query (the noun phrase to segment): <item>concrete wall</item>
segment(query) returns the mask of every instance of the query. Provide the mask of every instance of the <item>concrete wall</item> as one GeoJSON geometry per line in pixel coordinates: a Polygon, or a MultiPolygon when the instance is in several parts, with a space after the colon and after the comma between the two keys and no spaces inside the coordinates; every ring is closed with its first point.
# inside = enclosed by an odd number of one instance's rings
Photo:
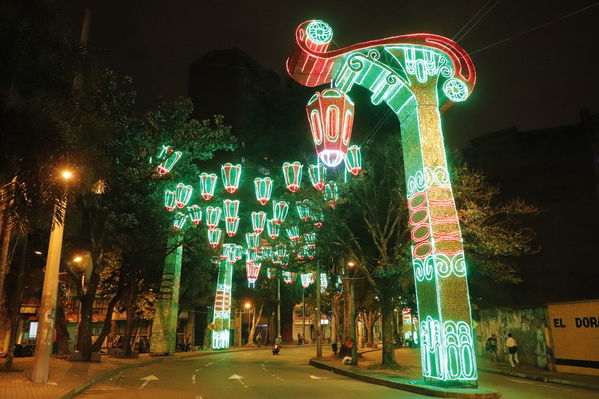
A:
{"type": "Polygon", "coordinates": [[[480,310],[480,317],[475,330],[478,353],[483,356],[488,356],[485,347],[486,340],[495,332],[498,340],[498,352],[500,360],[507,361],[508,353],[505,344],[508,333],[512,333],[518,344],[518,355],[521,363],[543,368],[547,368],[547,356],[546,335],[547,327],[545,307],[537,308],[521,308],[517,309],[503,308],[492,308],[480,310]]]}

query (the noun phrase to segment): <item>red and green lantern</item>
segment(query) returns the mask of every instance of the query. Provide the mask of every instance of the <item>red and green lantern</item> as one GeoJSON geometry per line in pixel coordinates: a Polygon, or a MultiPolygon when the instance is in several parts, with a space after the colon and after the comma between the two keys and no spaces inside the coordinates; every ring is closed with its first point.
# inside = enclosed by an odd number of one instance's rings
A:
{"type": "Polygon", "coordinates": [[[191,185],[186,185],[183,183],[179,183],[176,188],[176,194],[175,203],[178,208],[184,208],[189,201],[193,193],[193,189],[191,185]]]}
{"type": "Polygon", "coordinates": [[[337,183],[333,181],[329,181],[326,185],[324,194],[325,200],[328,204],[330,207],[334,208],[336,205],[338,198],[338,188],[337,183]]]}
{"type": "Polygon", "coordinates": [[[216,248],[219,246],[222,238],[222,230],[219,228],[216,228],[212,229],[208,229],[207,232],[208,241],[211,247],[216,248]]]}
{"type": "Polygon", "coordinates": [[[273,181],[270,177],[266,177],[264,178],[256,178],[254,181],[255,193],[257,200],[261,205],[265,205],[270,199],[272,193],[273,181]]]}
{"type": "Polygon", "coordinates": [[[291,192],[295,192],[299,189],[301,182],[303,165],[299,161],[292,162],[294,163],[285,162],[282,167],[286,186],[291,192]]]}
{"type": "Polygon", "coordinates": [[[309,176],[311,183],[315,189],[321,191],[324,189],[326,181],[326,169],[320,162],[316,165],[310,165],[308,171],[309,176]]]}
{"type": "Polygon", "coordinates": [[[188,207],[187,208],[190,219],[193,224],[198,225],[200,222],[202,218],[202,208],[195,204],[188,207]]]}
{"type": "Polygon", "coordinates": [[[287,202],[283,201],[273,201],[273,220],[278,224],[282,224],[285,220],[287,216],[289,206],[287,202]]]}
{"type": "Polygon", "coordinates": [[[221,173],[224,186],[225,190],[230,193],[234,193],[238,189],[241,175],[241,164],[234,165],[230,163],[227,163],[221,166],[221,173]]]}
{"type": "Polygon", "coordinates": [[[299,235],[299,228],[296,226],[292,226],[288,228],[286,228],[286,232],[287,236],[290,240],[295,242],[299,240],[300,236],[299,235]]]}
{"type": "Polygon", "coordinates": [[[225,217],[225,221],[232,221],[238,218],[239,204],[239,200],[235,200],[225,199],[223,202],[223,206],[225,217]]]}
{"type": "Polygon", "coordinates": [[[165,190],[164,201],[164,205],[167,211],[169,211],[169,212],[174,210],[176,206],[175,202],[176,198],[176,192],[174,191],[169,190],[165,190]]]}
{"type": "Polygon", "coordinates": [[[355,176],[359,175],[362,169],[362,162],[361,149],[358,145],[353,145],[348,148],[347,154],[345,158],[345,166],[347,171],[355,176]]]}
{"type": "Polygon", "coordinates": [[[178,151],[174,151],[172,147],[163,145],[161,150],[159,153],[157,158],[163,161],[158,165],[157,170],[160,175],[164,175],[169,173],[182,156],[182,152],[178,151]]]}
{"type": "Polygon", "coordinates": [[[282,271],[282,275],[284,283],[287,284],[293,284],[295,281],[296,277],[296,273],[294,273],[287,271],[282,271]]]}
{"type": "Polygon", "coordinates": [[[271,239],[275,239],[279,237],[280,226],[275,219],[268,219],[266,223],[267,231],[268,235],[271,239]]]}
{"type": "Polygon", "coordinates": [[[176,230],[181,230],[184,226],[189,216],[180,212],[177,212],[174,218],[173,223],[173,228],[176,230]]]}
{"type": "Polygon", "coordinates": [[[199,175],[200,181],[200,189],[202,197],[206,200],[210,200],[213,196],[215,191],[216,183],[218,178],[216,174],[213,173],[209,174],[204,172],[199,175]]]}
{"type": "Polygon", "coordinates": [[[209,229],[213,229],[217,227],[220,221],[222,210],[221,208],[217,207],[208,206],[206,209],[206,223],[209,229]]]}
{"type": "Polygon", "coordinates": [[[248,250],[252,250],[256,251],[258,247],[259,243],[259,234],[253,233],[246,233],[245,237],[248,250]]]}
{"type": "Polygon", "coordinates": [[[226,232],[229,237],[231,237],[235,236],[238,230],[240,220],[239,216],[234,218],[226,218],[225,221],[225,226],[226,232]]]}
{"type": "Polygon", "coordinates": [[[258,234],[259,236],[264,230],[264,228],[266,220],[266,212],[260,211],[258,212],[252,212],[251,215],[252,225],[254,233],[258,234]]]}

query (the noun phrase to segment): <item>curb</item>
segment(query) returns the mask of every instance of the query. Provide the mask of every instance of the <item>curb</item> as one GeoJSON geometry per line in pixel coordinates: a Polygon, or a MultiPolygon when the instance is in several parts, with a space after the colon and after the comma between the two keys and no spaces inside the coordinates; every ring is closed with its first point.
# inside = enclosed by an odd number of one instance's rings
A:
{"type": "Polygon", "coordinates": [[[216,354],[223,353],[240,352],[260,349],[262,348],[243,348],[241,349],[206,352],[202,352],[185,356],[176,357],[168,356],[158,357],[137,363],[121,366],[101,373],[85,381],[80,385],[76,387],[59,397],[59,399],[71,399],[94,385],[105,380],[114,375],[126,370],[143,367],[152,364],[164,361],[174,361],[187,358],[200,357],[216,354]]]}
{"type": "Polygon", "coordinates": [[[485,399],[499,399],[501,395],[496,391],[485,388],[468,389],[452,388],[444,388],[431,386],[419,385],[412,379],[393,375],[394,381],[386,379],[378,378],[360,372],[356,370],[349,370],[328,365],[311,359],[309,364],[315,367],[329,371],[365,382],[384,386],[415,393],[437,397],[454,398],[485,399]]]}
{"type": "Polygon", "coordinates": [[[485,372],[510,376],[542,382],[569,386],[586,389],[590,390],[599,391],[599,385],[557,378],[542,376],[540,375],[528,374],[520,372],[505,370],[500,370],[489,368],[483,367],[479,367],[478,370],[485,372]]]}

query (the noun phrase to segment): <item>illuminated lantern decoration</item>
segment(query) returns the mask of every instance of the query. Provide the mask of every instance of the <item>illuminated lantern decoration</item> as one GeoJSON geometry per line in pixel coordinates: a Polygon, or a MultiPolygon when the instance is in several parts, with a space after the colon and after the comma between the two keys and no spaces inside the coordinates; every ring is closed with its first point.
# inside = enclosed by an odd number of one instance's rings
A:
{"type": "Polygon", "coordinates": [[[252,287],[251,288],[255,287],[255,282],[257,281],[261,267],[261,262],[247,261],[246,264],[246,274],[248,282],[248,287],[252,287]]]}
{"type": "Polygon", "coordinates": [[[291,226],[293,227],[286,228],[286,233],[288,237],[291,241],[298,241],[300,237],[299,234],[299,228],[296,226],[291,226]]]}
{"type": "Polygon", "coordinates": [[[301,260],[304,260],[306,255],[305,256],[305,251],[303,246],[297,253],[297,258],[301,260]]]}
{"type": "Polygon", "coordinates": [[[311,204],[309,200],[306,199],[302,201],[296,201],[296,207],[299,218],[304,221],[310,221],[312,212],[311,205],[311,204]]]}
{"type": "Polygon", "coordinates": [[[305,256],[306,256],[310,259],[314,259],[315,255],[315,250],[309,246],[305,246],[303,247],[305,256]]]}
{"type": "Polygon", "coordinates": [[[211,263],[217,265],[221,264],[220,263],[220,259],[219,256],[212,256],[211,259],[211,263]]]}
{"type": "Polygon", "coordinates": [[[302,273],[300,276],[301,280],[301,284],[303,288],[308,288],[313,282],[314,284],[314,277],[313,273],[302,273]]]}
{"type": "Polygon", "coordinates": [[[240,260],[242,257],[244,252],[244,248],[240,245],[235,245],[234,250],[234,256],[236,260],[240,260]]]}
{"type": "Polygon", "coordinates": [[[349,147],[347,154],[345,158],[345,166],[347,171],[352,174],[356,176],[361,172],[362,168],[362,162],[361,149],[358,145],[353,145],[349,147]]]}
{"type": "Polygon", "coordinates": [[[278,238],[279,234],[280,228],[279,224],[273,219],[268,219],[266,223],[267,229],[268,234],[271,239],[275,239],[278,238]]]}
{"type": "Polygon", "coordinates": [[[260,211],[258,212],[253,212],[251,213],[252,225],[254,233],[258,234],[259,236],[264,230],[264,228],[266,220],[266,212],[260,211]]]}
{"type": "Polygon", "coordinates": [[[206,209],[206,223],[209,229],[213,229],[217,227],[220,221],[221,216],[222,212],[221,208],[217,207],[208,206],[206,209]]]}
{"type": "Polygon", "coordinates": [[[197,205],[193,204],[195,205],[192,205],[187,208],[191,221],[196,225],[198,225],[201,220],[202,216],[202,212],[201,208],[197,205]]]}
{"type": "Polygon", "coordinates": [[[322,293],[326,292],[326,290],[328,286],[328,281],[327,274],[325,273],[320,273],[320,292],[322,293]]]}
{"type": "Polygon", "coordinates": [[[173,229],[178,230],[182,229],[186,222],[188,218],[188,215],[186,215],[180,212],[177,212],[174,219],[173,224],[173,229]]]}
{"type": "Polygon", "coordinates": [[[267,268],[267,277],[270,281],[271,280],[276,276],[277,272],[277,268],[269,268],[271,267],[267,268]]]}
{"type": "Polygon", "coordinates": [[[176,188],[176,196],[175,203],[178,208],[182,208],[186,206],[190,199],[193,193],[193,189],[191,185],[186,185],[183,183],[179,183],[176,188]]]}
{"type": "Polygon", "coordinates": [[[235,218],[226,218],[225,221],[225,228],[228,236],[231,237],[235,236],[238,230],[240,220],[239,216],[235,218]]]}
{"type": "Polygon", "coordinates": [[[169,173],[182,156],[182,152],[173,150],[172,147],[163,145],[161,150],[157,158],[164,161],[158,165],[157,170],[160,175],[164,175],[169,173]]]}
{"type": "Polygon", "coordinates": [[[259,247],[259,253],[262,260],[268,261],[272,259],[272,249],[270,246],[266,245],[263,245],[259,247]]]}
{"type": "Polygon", "coordinates": [[[325,189],[324,198],[325,196],[325,201],[328,203],[330,207],[334,208],[338,199],[338,187],[336,183],[337,182],[331,181],[326,184],[325,189]]]}
{"type": "Polygon", "coordinates": [[[275,257],[280,260],[285,258],[287,255],[287,250],[285,245],[280,244],[276,246],[275,253],[275,257]]]}
{"type": "Polygon", "coordinates": [[[227,163],[221,166],[221,173],[225,190],[230,193],[234,193],[238,188],[240,180],[241,172],[241,164],[233,165],[231,163],[227,163]]]}
{"type": "Polygon", "coordinates": [[[299,189],[301,182],[303,165],[299,161],[292,162],[294,163],[285,162],[282,167],[286,186],[291,192],[295,192],[299,189]]]}
{"type": "Polygon", "coordinates": [[[165,190],[164,201],[164,205],[165,207],[169,212],[174,210],[176,206],[175,203],[176,196],[176,192],[175,191],[165,190]]]}
{"type": "Polygon", "coordinates": [[[215,191],[216,183],[218,178],[216,174],[213,173],[209,174],[204,172],[200,174],[200,189],[202,197],[206,200],[210,200],[213,196],[215,191]]]}
{"type": "Polygon", "coordinates": [[[323,225],[324,216],[322,211],[321,210],[317,210],[319,211],[314,212],[312,217],[314,221],[314,227],[317,228],[321,228],[323,225]]]}
{"type": "Polygon", "coordinates": [[[223,205],[225,217],[225,221],[232,221],[238,218],[239,204],[239,200],[232,200],[226,199],[223,201],[223,205]]]}
{"type": "Polygon", "coordinates": [[[307,233],[303,235],[304,239],[305,244],[306,243],[309,248],[315,248],[316,234],[314,233],[307,233]]]}
{"type": "Polygon", "coordinates": [[[287,202],[283,201],[273,201],[273,220],[278,224],[282,224],[286,218],[287,216],[289,206],[287,202]]]}
{"type": "Polygon", "coordinates": [[[308,174],[310,178],[311,183],[316,190],[322,191],[325,186],[326,172],[326,168],[322,164],[318,163],[317,165],[310,165],[308,174]]]}
{"type": "Polygon", "coordinates": [[[248,249],[255,250],[257,250],[259,242],[259,235],[255,233],[246,233],[245,238],[246,238],[246,242],[248,249]]]}
{"type": "Polygon", "coordinates": [[[226,259],[229,263],[233,264],[238,260],[235,253],[237,245],[235,244],[229,243],[225,243],[227,244],[223,244],[222,249],[221,258],[222,258],[226,259]]]}
{"type": "Polygon", "coordinates": [[[284,283],[289,284],[293,284],[295,281],[296,277],[296,273],[294,273],[287,271],[282,271],[282,275],[284,283]]]}
{"type": "Polygon", "coordinates": [[[208,229],[207,233],[209,244],[214,248],[218,247],[221,241],[222,237],[222,230],[219,228],[216,228],[212,229],[208,229]]]}
{"type": "Polygon", "coordinates": [[[308,102],[306,109],[317,154],[322,162],[328,167],[335,167],[341,163],[346,155],[350,141],[352,132],[354,111],[354,105],[350,98],[340,90],[335,88],[329,88],[319,92],[315,93],[308,102]]]}
{"type": "Polygon", "coordinates": [[[257,200],[261,205],[265,205],[270,199],[273,185],[273,181],[268,177],[263,178],[256,178],[254,181],[255,189],[255,193],[257,200]]]}

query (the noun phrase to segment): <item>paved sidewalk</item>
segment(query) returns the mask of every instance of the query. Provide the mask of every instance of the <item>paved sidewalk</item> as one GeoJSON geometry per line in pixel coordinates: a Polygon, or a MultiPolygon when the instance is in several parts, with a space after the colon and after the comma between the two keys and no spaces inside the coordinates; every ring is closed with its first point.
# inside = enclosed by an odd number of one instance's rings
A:
{"type": "MultiPolygon", "coordinates": [[[[137,359],[119,359],[106,356],[102,356],[102,362],[73,362],[55,358],[51,359],[49,379],[48,384],[39,384],[29,381],[33,361],[32,357],[14,358],[14,366],[22,371],[12,372],[0,372],[0,398],[21,399],[47,399],[68,398],[76,390],[82,390],[86,384],[129,367],[140,367],[144,365],[171,359],[208,355],[216,353],[210,349],[205,351],[175,353],[175,355],[166,357],[151,357],[147,354],[143,354],[137,359]]],[[[250,350],[255,348],[233,348],[230,350],[250,350]]],[[[0,368],[3,364],[5,359],[0,359],[0,368]]]]}

